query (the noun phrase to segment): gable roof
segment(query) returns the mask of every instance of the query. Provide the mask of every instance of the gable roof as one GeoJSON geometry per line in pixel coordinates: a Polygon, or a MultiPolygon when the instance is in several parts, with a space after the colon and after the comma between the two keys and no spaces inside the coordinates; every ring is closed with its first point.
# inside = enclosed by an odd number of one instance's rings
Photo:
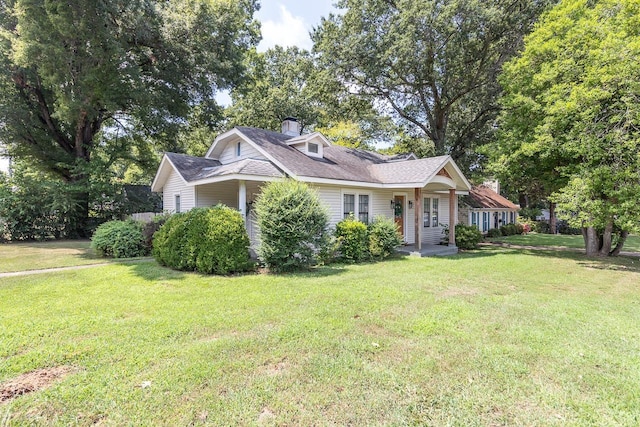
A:
{"type": "Polygon", "coordinates": [[[473,186],[468,195],[463,197],[463,202],[472,208],[483,209],[506,209],[519,210],[520,207],[497,193],[487,186],[483,185],[478,186],[473,186]]]}
{"type": "Polygon", "coordinates": [[[232,180],[231,175],[252,175],[270,178],[290,176],[301,181],[336,184],[349,182],[353,185],[377,187],[423,186],[429,183],[445,166],[451,173],[449,182],[459,190],[467,191],[472,187],[450,157],[446,156],[418,159],[412,154],[405,154],[389,156],[370,151],[334,145],[324,146],[322,157],[310,156],[291,146],[291,141],[303,141],[301,137],[250,127],[237,127],[218,136],[204,157],[195,157],[167,152],[152,184],[153,191],[159,191],[169,173],[165,169],[173,166],[187,184],[201,183],[213,180],[220,180],[225,176],[232,180]],[[245,159],[223,165],[218,160],[213,158],[221,153],[226,143],[239,140],[245,140],[268,159],[245,159]]]}

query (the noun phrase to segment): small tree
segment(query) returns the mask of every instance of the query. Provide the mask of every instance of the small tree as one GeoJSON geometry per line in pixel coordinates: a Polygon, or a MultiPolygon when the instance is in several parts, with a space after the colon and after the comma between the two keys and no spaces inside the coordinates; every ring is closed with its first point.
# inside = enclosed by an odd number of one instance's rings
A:
{"type": "Polygon", "coordinates": [[[344,261],[349,262],[359,262],[368,257],[367,225],[355,218],[353,214],[351,214],[336,225],[335,235],[339,243],[340,258],[344,261]]]}
{"type": "Polygon", "coordinates": [[[271,269],[275,271],[289,271],[309,266],[313,263],[316,256],[326,242],[328,223],[328,214],[315,191],[311,190],[306,184],[291,180],[269,183],[257,199],[255,206],[261,239],[257,252],[261,261],[271,269]]]}
{"type": "Polygon", "coordinates": [[[402,243],[402,237],[399,233],[397,224],[390,218],[383,216],[376,216],[373,221],[368,225],[368,248],[370,257],[380,259],[385,258],[393,254],[396,247],[400,246],[402,243]]]}

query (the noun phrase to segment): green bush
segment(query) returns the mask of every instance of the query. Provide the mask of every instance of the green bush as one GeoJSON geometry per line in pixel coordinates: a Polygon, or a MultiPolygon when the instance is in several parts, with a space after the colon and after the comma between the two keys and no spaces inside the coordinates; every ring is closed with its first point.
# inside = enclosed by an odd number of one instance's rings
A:
{"type": "Polygon", "coordinates": [[[153,237],[156,232],[162,227],[169,217],[170,216],[165,214],[156,216],[150,221],[144,223],[143,229],[143,233],[145,245],[151,253],[153,246],[153,237]]]}
{"type": "Polygon", "coordinates": [[[524,224],[520,223],[515,223],[514,226],[516,230],[516,234],[521,235],[525,232],[525,228],[524,224]]]}
{"type": "Polygon", "coordinates": [[[368,257],[368,243],[367,226],[351,214],[336,225],[335,236],[338,239],[340,259],[347,262],[360,262],[368,257]]]}
{"type": "Polygon", "coordinates": [[[179,270],[196,271],[207,274],[227,274],[247,270],[250,266],[248,247],[249,241],[242,216],[239,212],[223,205],[219,205],[211,208],[196,208],[184,213],[172,215],[154,235],[152,254],[160,264],[179,270]]]}
{"type": "Polygon", "coordinates": [[[384,216],[376,216],[372,222],[368,225],[368,247],[369,253],[372,258],[379,259],[385,258],[394,253],[395,248],[399,246],[402,242],[402,237],[398,232],[398,228],[395,222],[391,219],[384,216]]]}
{"type": "Polygon", "coordinates": [[[143,223],[131,220],[125,221],[115,220],[104,223],[97,228],[92,238],[91,246],[99,254],[106,257],[121,258],[127,258],[147,255],[149,251],[143,236],[143,223]]]}
{"type": "Polygon", "coordinates": [[[311,266],[317,259],[319,254],[323,253],[328,240],[328,214],[321,202],[316,192],[303,183],[292,180],[287,180],[269,183],[265,186],[254,205],[260,232],[260,244],[257,250],[258,256],[263,263],[273,271],[290,271],[311,266]]]}
{"type": "Polygon", "coordinates": [[[500,227],[500,230],[503,236],[509,236],[517,234],[519,234],[517,228],[515,224],[507,224],[500,227]]]}
{"type": "MultiPolygon", "coordinates": [[[[475,225],[471,225],[457,224],[455,230],[455,241],[456,245],[459,249],[468,250],[478,248],[478,244],[483,240],[482,234],[475,225]]],[[[442,240],[442,244],[448,244],[449,238],[449,228],[446,224],[443,231],[444,236],[442,240]]]]}
{"type": "Polygon", "coordinates": [[[487,237],[491,238],[500,237],[502,236],[502,233],[500,229],[498,228],[494,228],[487,231],[487,237]]]}

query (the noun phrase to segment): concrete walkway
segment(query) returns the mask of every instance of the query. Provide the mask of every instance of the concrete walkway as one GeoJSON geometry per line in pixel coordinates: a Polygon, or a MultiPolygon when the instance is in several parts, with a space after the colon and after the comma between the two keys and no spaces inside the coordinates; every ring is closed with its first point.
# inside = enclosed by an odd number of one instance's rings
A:
{"type": "Polygon", "coordinates": [[[60,272],[72,270],[78,270],[97,267],[114,264],[125,263],[131,263],[144,262],[152,260],[154,259],[151,257],[145,257],[141,258],[131,259],[116,261],[111,261],[99,263],[65,267],[49,268],[45,269],[25,270],[21,271],[0,273],[0,278],[3,278],[21,276],[60,272]]]}

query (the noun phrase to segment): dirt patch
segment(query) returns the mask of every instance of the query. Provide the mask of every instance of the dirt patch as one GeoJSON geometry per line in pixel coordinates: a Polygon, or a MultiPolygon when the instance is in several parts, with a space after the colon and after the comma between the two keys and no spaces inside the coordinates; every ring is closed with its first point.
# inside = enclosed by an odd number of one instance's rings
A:
{"type": "Polygon", "coordinates": [[[55,382],[60,380],[75,370],[72,366],[59,366],[57,367],[40,369],[20,375],[4,383],[0,384],[0,404],[18,397],[22,395],[43,389],[51,385],[55,382]]]}

